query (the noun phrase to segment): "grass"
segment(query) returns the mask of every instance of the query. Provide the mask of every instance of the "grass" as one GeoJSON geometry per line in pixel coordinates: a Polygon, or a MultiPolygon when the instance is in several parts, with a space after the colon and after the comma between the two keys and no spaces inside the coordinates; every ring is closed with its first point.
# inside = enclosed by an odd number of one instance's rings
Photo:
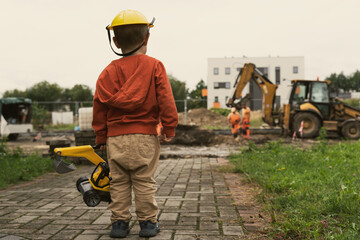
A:
{"type": "Polygon", "coordinates": [[[0,145],[0,165],[1,163],[0,172],[0,190],[9,186],[9,185],[18,183],[22,181],[28,181],[43,174],[47,172],[53,171],[52,166],[52,160],[49,158],[44,158],[36,154],[32,154],[27,156],[24,155],[23,151],[19,148],[13,151],[8,149],[5,142],[1,140],[0,145]]]}
{"type": "Polygon", "coordinates": [[[250,179],[259,183],[264,189],[261,199],[265,202],[265,206],[273,218],[273,238],[278,239],[360,239],[360,150],[360,142],[351,143],[347,142],[329,146],[325,139],[308,149],[295,148],[290,145],[285,145],[280,142],[271,142],[260,148],[250,143],[250,149],[229,157],[231,161],[235,166],[235,172],[244,172],[250,179]]]}
{"type": "Polygon", "coordinates": [[[51,125],[47,125],[46,124],[45,129],[49,131],[49,130],[56,131],[63,131],[74,130],[75,124],[58,124],[54,125],[50,124],[51,125]]]}
{"type": "Polygon", "coordinates": [[[261,127],[264,123],[261,117],[259,118],[251,118],[250,125],[251,128],[256,128],[261,127]]]}

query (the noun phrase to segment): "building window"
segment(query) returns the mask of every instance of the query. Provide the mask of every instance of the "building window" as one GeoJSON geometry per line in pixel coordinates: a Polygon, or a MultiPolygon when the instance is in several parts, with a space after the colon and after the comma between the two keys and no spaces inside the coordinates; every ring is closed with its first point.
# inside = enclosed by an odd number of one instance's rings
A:
{"type": "Polygon", "coordinates": [[[298,66],[293,66],[293,73],[296,74],[298,73],[298,66]]]}
{"type": "Polygon", "coordinates": [[[240,72],[242,68],[239,67],[235,69],[238,70],[236,71],[240,72]]]}
{"type": "Polygon", "coordinates": [[[215,96],[215,98],[214,102],[219,102],[218,96],[215,96]]]}
{"type": "Polygon", "coordinates": [[[231,69],[228,67],[225,68],[225,73],[226,75],[230,75],[231,73],[231,69]]]}
{"type": "Polygon", "coordinates": [[[256,68],[266,77],[268,77],[268,68],[266,67],[262,68],[256,68]]]}
{"type": "Polygon", "coordinates": [[[213,73],[214,75],[218,75],[219,73],[219,68],[215,67],[217,68],[213,68],[213,73]]]}
{"type": "Polygon", "coordinates": [[[279,85],[280,85],[280,67],[275,67],[275,76],[276,84],[279,85]]]}
{"type": "Polygon", "coordinates": [[[230,89],[230,82],[214,82],[214,89],[222,89],[220,88],[226,89],[230,89]]]}
{"type": "Polygon", "coordinates": [[[229,99],[229,97],[227,95],[225,98],[225,103],[227,103],[229,99]]]}

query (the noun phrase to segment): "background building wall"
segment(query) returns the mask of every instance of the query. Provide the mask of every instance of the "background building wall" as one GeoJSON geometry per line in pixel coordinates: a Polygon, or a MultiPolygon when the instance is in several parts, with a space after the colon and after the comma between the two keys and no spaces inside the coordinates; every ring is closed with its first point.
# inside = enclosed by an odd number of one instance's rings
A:
{"type": "MultiPolygon", "coordinates": [[[[254,63],[258,69],[262,70],[273,83],[279,85],[276,95],[280,97],[280,103],[281,105],[287,102],[290,94],[291,84],[291,80],[296,79],[304,79],[305,74],[304,63],[304,57],[258,57],[246,58],[248,57],[238,58],[233,57],[229,58],[208,58],[208,75],[207,79],[208,93],[208,108],[213,107],[216,100],[219,102],[221,108],[226,108],[227,99],[232,96],[235,81],[240,69],[244,66],[245,63],[254,63]],[[280,76],[277,76],[276,69],[280,69],[280,76]]],[[[248,84],[243,92],[243,97],[249,92],[250,84],[248,84]]],[[[261,102],[261,98],[256,97],[253,101],[252,105],[257,106],[256,101],[261,102]]]]}

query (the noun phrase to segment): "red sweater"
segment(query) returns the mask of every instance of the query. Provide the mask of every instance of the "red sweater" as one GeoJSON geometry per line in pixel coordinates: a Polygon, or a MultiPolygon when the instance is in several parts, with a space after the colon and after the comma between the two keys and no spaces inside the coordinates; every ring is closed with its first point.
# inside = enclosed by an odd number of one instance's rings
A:
{"type": "Polygon", "coordinates": [[[157,59],[144,55],[134,55],[112,61],[103,71],[100,75],[97,81],[95,94],[93,104],[93,120],[92,125],[96,134],[96,143],[101,144],[106,143],[107,137],[128,134],[142,134],[157,135],[156,128],[160,118],[163,126],[163,134],[173,138],[178,121],[178,116],[170,84],[163,64],[157,59]]]}

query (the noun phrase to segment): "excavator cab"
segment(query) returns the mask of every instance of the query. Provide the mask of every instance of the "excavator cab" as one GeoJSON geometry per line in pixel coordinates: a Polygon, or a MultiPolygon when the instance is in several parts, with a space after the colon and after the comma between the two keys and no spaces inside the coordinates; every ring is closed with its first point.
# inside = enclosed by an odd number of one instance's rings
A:
{"type": "Polygon", "coordinates": [[[304,110],[312,112],[318,115],[323,119],[329,119],[330,113],[330,98],[329,94],[328,83],[323,81],[294,80],[293,81],[293,87],[291,95],[289,101],[290,105],[290,109],[294,111],[300,110],[304,111],[304,110]]]}

